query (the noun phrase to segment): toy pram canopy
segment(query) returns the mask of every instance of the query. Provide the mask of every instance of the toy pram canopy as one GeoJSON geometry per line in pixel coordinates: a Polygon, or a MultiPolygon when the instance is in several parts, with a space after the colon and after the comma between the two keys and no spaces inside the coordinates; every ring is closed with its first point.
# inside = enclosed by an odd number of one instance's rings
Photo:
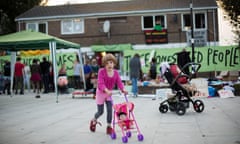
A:
{"type": "Polygon", "coordinates": [[[123,102],[125,103],[116,104],[113,106],[114,110],[118,113],[125,112],[123,113],[128,113],[129,111],[133,111],[134,107],[134,104],[131,102],[123,102]]]}

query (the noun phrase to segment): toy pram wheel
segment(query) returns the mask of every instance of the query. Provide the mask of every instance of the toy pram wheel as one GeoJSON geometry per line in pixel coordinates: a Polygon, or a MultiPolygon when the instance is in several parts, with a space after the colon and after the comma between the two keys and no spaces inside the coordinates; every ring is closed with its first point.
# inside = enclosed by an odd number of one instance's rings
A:
{"type": "Polygon", "coordinates": [[[186,109],[184,105],[184,103],[180,102],[178,104],[177,102],[176,109],[176,113],[179,115],[184,115],[186,111],[186,109]]]}
{"type": "Polygon", "coordinates": [[[116,133],[114,131],[112,134],[111,132],[111,137],[112,139],[116,139],[116,133]]]}
{"type": "Polygon", "coordinates": [[[138,134],[138,141],[143,141],[144,138],[142,134],[138,134]]]}
{"type": "Polygon", "coordinates": [[[204,103],[200,100],[195,100],[193,104],[194,110],[199,113],[201,113],[204,109],[204,103]]]}
{"type": "Polygon", "coordinates": [[[127,137],[131,137],[131,131],[127,131],[126,133],[127,137]]]}
{"type": "Polygon", "coordinates": [[[166,113],[168,110],[168,105],[164,104],[161,104],[159,107],[159,111],[162,113],[166,113]]]}
{"type": "Polygon", "coordinates": [[[129,142],[128,141],[128,140],[127,136],[123,136],[122,138],[122,142],[125,143],[129,142]]]}

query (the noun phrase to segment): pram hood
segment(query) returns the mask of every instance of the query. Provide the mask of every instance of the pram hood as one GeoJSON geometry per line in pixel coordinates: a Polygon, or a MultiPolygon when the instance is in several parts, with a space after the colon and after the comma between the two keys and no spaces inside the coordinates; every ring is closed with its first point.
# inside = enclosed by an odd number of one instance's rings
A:
{"type": "Polygon", "coordinates": [[[128,114],[129,111],[133,111],[134,107],[134,104],[131,102],[125,102],[123,103],[115,104],[113,107],[113,108],[116,112],[117,114],[124,113],[128,114]]]}

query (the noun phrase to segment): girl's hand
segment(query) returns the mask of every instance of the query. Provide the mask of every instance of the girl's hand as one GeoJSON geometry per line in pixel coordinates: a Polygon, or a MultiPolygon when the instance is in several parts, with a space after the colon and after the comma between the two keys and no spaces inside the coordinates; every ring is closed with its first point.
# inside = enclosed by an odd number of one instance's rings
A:
{"type": "Polygon", "coordinates": [[[106,89],[105,92],[108,96],[112,96],[112,91],[106,89]]]}
{"type": "Polygon", "coordinates": [[[122,90],[122,93],[125,95],[129,94],[128,93],[128,91],[124,90],[122,90]]]}

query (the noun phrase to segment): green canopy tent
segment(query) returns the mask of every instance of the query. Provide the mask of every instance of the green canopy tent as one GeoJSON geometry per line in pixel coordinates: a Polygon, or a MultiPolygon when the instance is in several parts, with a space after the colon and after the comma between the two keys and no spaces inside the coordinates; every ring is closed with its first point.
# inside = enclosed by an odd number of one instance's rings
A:
{"type": "Polygon", "coordinates": [[[71,42],[52,36],[43,33],[26,30],[27,31],[22,31],[14,33],[1,36],[0,37],[0,50],[5,50],[12,51],[11,62],[12,63],[11,68],[11,90],[12,90],[14,66],[14,64],[16,60],[16,51],[25,50],[29,50],[50,49],[50,52],[52,60],[53,65],[54,73],[55,90],[57,97],[57,101],[58,103],[57,81],[57,74],[56,53],[56,49],[61,49],[74,48],[79,49],[79,53],[80,63],[82,63],[80,45],[75,43],[71,42]]]}

